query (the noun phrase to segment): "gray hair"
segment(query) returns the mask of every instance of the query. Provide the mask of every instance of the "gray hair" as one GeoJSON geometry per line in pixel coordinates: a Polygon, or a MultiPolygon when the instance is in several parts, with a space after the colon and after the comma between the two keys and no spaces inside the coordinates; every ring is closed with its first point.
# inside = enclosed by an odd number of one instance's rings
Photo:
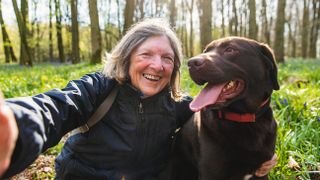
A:
{"type": "Polygon", "coordinates": [[[180,90],[180,71],[179,71],[182,59],[183,58],[181,44],[175,33],[171,28],[169,22],[163,19],[154,18],[150,19],[147,19],[137,23],[131,27],[114,48],[109,56],[110,57],[106,57],[103,73],[105,76],[116,79],[121,85],[130,79],[129,74],[130,57],[132,52],[138,47],[145,41],[149,38],[155,36],[165,36],[169,39],[170,43],[175,55],[174,60],[174,66],[169,85],[172,91],[172,95],[174,99],[178,99],[181,97],[180,90]]]}

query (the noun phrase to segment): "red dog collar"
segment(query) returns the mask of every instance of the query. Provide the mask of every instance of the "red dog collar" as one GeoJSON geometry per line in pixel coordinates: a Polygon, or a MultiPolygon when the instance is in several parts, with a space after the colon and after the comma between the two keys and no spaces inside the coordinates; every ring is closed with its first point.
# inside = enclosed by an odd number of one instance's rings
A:
{"type": "MultiPolygon", "coordinates": [[[[256,116],[256,114],[246,113],[242,114],[231,112],[220,110],[218,110],[218,118],[242,123],[251,122],[255,122],[256,116]]],[[[269,98],[263,102],[259,107],[260,110],[264,105],[266,105],[269,100],[269,98]]]]}
{"type": "Polygon", "coordinates": [[[247,113],[245,114],[241,114],[219,110],[218,112],[218,116],[220,119],[224,119],[233,121],[238,122],[255,122],[255,114],[251,114],[247,113]]]}

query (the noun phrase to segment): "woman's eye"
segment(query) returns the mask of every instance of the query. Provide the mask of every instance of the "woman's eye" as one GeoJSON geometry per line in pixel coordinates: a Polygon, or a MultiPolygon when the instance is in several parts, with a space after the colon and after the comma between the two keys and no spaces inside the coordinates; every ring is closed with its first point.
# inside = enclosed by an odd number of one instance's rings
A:
{"type": "Polygon", "coordinates": [[[170,56],[166,56],[165,58],[164,56],[164,60],[169,63],[173,63],[174,62],[174,58],[170,56]]]}
{"type": "Polygon", "coordinates": [[[140,55],[143,57],[150,57],[152,55],[149,53],[141,53],[140,55]]]}

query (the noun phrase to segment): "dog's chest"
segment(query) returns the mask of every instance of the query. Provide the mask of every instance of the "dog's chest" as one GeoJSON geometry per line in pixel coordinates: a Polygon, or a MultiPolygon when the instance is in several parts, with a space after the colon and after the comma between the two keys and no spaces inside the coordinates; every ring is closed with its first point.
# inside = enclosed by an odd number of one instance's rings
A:
{"type": "MultiPolygon", "coordinates": [[[[241,125],[234,123],[227,122],[219,119],[209,113],[201,113],[200,117],[196,120],[200,121],[197,123],[199,147],[199,155],[198,164],[201,177],[208,177],[200,179],[209,179],[213,177],[217,177],[214,179],[230,179],[229,175],[233,174],[232,177],[237,177],[237,179],[243,179],[245,175],[249,174],[263,162],[269,151],[272,152],[268,147],[275,146],[263,141],[258,141],[259,137],[266,136],[265,131],[253,130],[258,133],[254,135],[246,129],[249,127],[244,124],[241,125]]],[[[252,130],[254,128],[248,128],[252,130]]]]}

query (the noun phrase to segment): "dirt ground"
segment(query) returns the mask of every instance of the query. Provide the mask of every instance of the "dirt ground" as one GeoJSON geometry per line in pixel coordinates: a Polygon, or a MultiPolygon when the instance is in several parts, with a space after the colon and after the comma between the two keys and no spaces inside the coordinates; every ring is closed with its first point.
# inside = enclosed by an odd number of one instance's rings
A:
{"type": "Polygon", "coordinates": [[[11,178],[11,180],[28,180],[37,179],[46,180],[53,179],[55,174],[54,169],[54,162],[55,156],[51,155],[40,155],[34,163],[27,168],[27,169],[11,178]]]}

